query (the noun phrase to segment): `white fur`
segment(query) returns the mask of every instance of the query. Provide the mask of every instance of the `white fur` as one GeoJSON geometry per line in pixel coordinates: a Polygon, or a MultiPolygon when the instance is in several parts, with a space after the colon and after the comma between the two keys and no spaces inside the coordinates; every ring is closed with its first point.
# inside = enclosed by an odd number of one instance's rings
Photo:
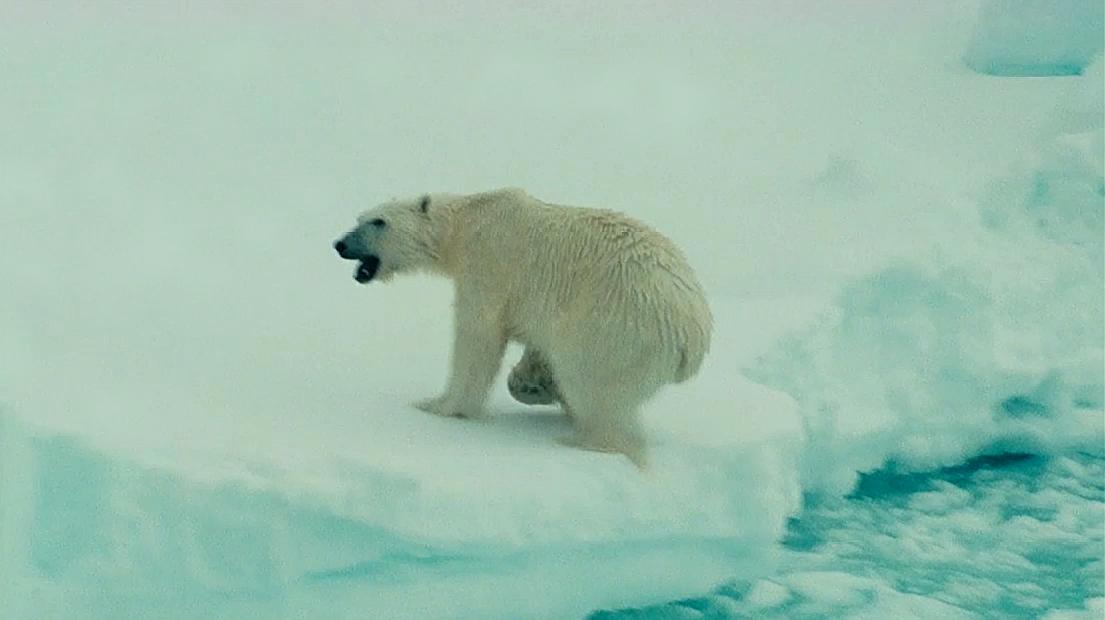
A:
{"type": "Polygon", "coordinates": [[[352,235],[380,259],[379,281],[403,271],[426,270],[450,277],[455,283],[455,330],[450,377],[443,395],[417,404],[421,408],[441,415],[477,418],[484,416],[484,405],[509,339],[526,345],[526,354],[511,378],[512,394],[527,380],[545,390],[522,402],[561,402],[574,421],[578,433],[571,443],[588,449],[623,452],[643,467],[646,452],[637,417],[639,406],[665,384],[683,381],[697,372],[709,347],[712,319],[700,285],[683,256],[670,240],[642,224],[616,212],[548,205],[518,189],[507,189],[465,196],[433,195],[423,213],[424,199],[391,202],[364,213],[352,235]],[[373,230],[368,223],[379,217],[388,222],[384,230],[373,230]]]}

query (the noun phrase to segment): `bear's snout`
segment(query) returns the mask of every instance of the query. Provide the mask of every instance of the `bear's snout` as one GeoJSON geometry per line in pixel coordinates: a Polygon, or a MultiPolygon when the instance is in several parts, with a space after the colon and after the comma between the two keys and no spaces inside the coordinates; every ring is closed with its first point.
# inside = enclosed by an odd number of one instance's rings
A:
{"type": "Polygon", "coordinates": [[[349,245],[344,238],[338,240],[334,243],[334,247],[340,257],[344,259],[355,260],[353,259],[359,258],[351,251],[350,244],[349,245]]]}

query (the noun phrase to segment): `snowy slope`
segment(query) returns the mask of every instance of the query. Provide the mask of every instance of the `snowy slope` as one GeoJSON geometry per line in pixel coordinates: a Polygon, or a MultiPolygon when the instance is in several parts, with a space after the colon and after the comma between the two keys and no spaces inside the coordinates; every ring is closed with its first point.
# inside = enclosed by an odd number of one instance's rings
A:
{"type": "Polygon", "coordinates": [[[943,238],[934,239],[927,257],[894,263],[843,287],[832,314],[807,330],[787,337],[749,370],[750,375],[797,398],[809,437],[803,488],[840,494],[852,489],[857,474],[888,462],[921,470],[957,464],[974,455],[1012,451],[1053,454],[1074,450],[1101,454],[1105,435],[1105,322],[1105,216],[1103,64],[1100,59],[1057,103],[1052,131],[1008,171],[998,175],[980,191],[976,204],[943,238]]]}

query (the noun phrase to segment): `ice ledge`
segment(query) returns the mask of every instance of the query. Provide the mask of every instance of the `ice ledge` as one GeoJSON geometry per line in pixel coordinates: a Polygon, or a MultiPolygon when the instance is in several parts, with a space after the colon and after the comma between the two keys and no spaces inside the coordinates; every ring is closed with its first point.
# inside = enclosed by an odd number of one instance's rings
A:
{"type": "MultiPolygon", "coordinates": [[[[391,606],[383,617],[514,617],[520,608],[551,617],[607,606],[648,603],[700,591],[743,570],[764,571],[786,518],[798,508],[795,449],[784,436],[695,438],[658,432],[654,471],[643,476],[621,458],[561,449],[551,439],[568,429],[564,420],[550,413],[502,415],[492,424],[474,426],[417,414],[380,416],[369,421],[377,451],[332,442],[327,452],[308,459],[301,454],[221,453],[191,446],[118,446],[94,435],[33,428],[10,413],[0,413],[0,551],[0,582],[12,585],[11,596],[0,597],[3,617],[140,617],[143,610],[168,604],[177,617],[238,617],[237,608],[269,617],[346,617],[347,605],[391,606]]],[[[750,383],[736,383],[730,393],[743,395],[738,401],[774,407],[794,407],[790,400],[750,383]]]]}

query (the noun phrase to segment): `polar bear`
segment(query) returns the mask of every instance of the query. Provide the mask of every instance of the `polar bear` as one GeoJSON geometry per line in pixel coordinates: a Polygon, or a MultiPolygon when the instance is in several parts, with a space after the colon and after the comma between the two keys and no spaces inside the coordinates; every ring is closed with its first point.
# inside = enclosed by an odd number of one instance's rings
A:
{"type": "Polygon", "coordinates": [[[386,281],[397,273],[423,271],[449,277],[454,283],[454,338],[448,382],[442,395],[415,404],[419,409],[445,416],[480,418],[509,340],[525,345],[523,357],[507,381],[514,398],[529,405],[559,402],[572,420],[576,433],[563,443],[587,449],[622,453],[643,468],[648,456],[638,417],[639,407],[666,384],[682,382],[696,374],[711,344],[712,318],[701,285],[679,249],[670,240],[643,224],[617,212],[547,204],[519,189],[509,188],[468,195],[435,194],[382,204],[361,214],[355,227],[333,244],[340,257],[358,262],[353,276],[359,282],[386,281]]]}

